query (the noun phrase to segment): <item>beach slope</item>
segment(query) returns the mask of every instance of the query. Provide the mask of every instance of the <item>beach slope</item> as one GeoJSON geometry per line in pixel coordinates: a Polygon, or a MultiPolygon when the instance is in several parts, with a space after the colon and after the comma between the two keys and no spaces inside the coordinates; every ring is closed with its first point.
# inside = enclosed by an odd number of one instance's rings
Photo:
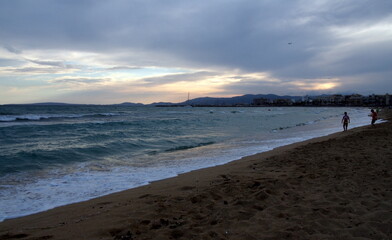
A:
{"type": "Polygon", "coordinates": [[[244,158],[224,165],[183,174],[177,177],[155,182],[149,185],[126,191],[20,218],[8,220],[0,223],[0,239],[172,239],[344,239],[392,239],[392,122],[386,122],[373,127],[367,126],[283,147],[267,152],[244,158]]]}

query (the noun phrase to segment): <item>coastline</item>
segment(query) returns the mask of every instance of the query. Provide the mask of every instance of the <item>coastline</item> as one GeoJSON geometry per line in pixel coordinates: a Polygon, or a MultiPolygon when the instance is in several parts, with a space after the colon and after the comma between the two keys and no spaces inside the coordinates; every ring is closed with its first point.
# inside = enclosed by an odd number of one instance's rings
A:
{"type": "Polygon", "coordinates": [[[390,202],[392,195],[390,187],[392,154],[389,145],[392,139],[392,123],[386,122],[373,127],[367,126],[351,129],[347,132],[342,132],[289,145],[251,156],[223,165],[194,171],[172,178],[158,181],[145,186],[116,193],[84,202],[68,205],[25,217],[7,220],[0,224],[0,239],[194,239],[380,239],[389,239],[392,235],[392,206],[390,202]]]}

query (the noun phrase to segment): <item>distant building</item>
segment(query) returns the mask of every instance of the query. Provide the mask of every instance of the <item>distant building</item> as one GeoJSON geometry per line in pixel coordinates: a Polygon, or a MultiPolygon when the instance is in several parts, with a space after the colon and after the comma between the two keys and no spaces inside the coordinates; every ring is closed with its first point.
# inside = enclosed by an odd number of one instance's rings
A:
{"type": "Polygon", "coordinates": [[[391,106],[391,96],[388,94],[382,95],[378,95],[372,94],[367,97],[364,102],[364,105],[369,106],[391,106]]]}
{"type": "Polygon", "coordinates": [[[338,94],[332,95],[310,96],[304,96],[299,100],[285,98],[273,99],[261,98],[253,99],[253,106],[362,106],[375,107],[392,106],[392,95],[387,94],[383,95],[377,95],[373,94],[368,96],[363,96],[359,94],[346,95],[338,94]]]}
{"type": "Polygon", "coordinates": [[[354,95],[349,95],[345,97],[345,99],[346,105],[353,106],[362,106],[364,102],[364,97],[362,95],[358,94],[352,94],[354,95]]]}
{"type": "Polygon", "coordinates": [[[269,99],[263,98],[255,98],[257,99],[253,99],[253,105],[258,106],[267,106],[273,104],[273,101],[269,99]]]}
{"type": "Polygon", "coordinates": [[[331,104],[336,105],[344,105],[345,103],[345,97],[343,95],[339,94],[334,94],[336,95],[332,95],[331,98],[331,104]]]}
{"type": "Polygon", "coordinates": [[[277,99],[272,102],[276,105],[281,106],[289,106],[293,105],[293,101],[290,99],[277,99]]]}

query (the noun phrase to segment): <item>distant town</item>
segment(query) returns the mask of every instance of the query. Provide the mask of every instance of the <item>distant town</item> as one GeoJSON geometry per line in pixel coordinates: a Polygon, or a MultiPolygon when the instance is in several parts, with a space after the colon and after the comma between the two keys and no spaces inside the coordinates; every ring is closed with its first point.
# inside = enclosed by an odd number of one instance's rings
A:
{"type": "Polygon", "coordinates": [[[392,101],[392,95],[387,94],[381,95],[376,95],[374,94],[366,96],[358,94],[343,95],[341,94],[310,96],[280,96],[272,94],[264,95],[261,94],[255,95],[248,94],[246,95],[229,98],[212,98],[208,97],[191,99],[184,102],[175,104],[171,103],[154,103],[153,105],[160,107],[182,107],[186,106],[199,107],[258,107],[281,106],[349,106],[372,107],[391,107],[392,101]]]}
{"type": "Polygon", "coordinates": [[[364,96],[359,94],[345,95],[335,94],[335,95],[309,96],[303,96],[300,100],[292,99],[274,99],[258,98],[254,99],[252,104],[255,106],[275,106],[273,105],[282,106],[359,106],[380,107],[391,106],[392,100],[392,95],[387,94],[383,95],[379,95],[371,94],[373,95],[364,96]]]}

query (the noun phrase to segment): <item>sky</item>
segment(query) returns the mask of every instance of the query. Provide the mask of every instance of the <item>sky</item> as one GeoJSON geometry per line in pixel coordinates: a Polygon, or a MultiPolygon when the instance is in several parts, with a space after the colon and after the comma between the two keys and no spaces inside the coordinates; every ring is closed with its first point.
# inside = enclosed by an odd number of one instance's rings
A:
{"type": "Polygon", "coordinates": [[[249,94],[305,95],[330,94],[392,94],[392,0],[386,0],[111,0],[0,0],[0,104],[20,103],[55,102],[99,104],[109,104],[127,102],[143,103],[162,102],[181,102],[187,100],[189,92],[191,98],[204,97],[228,97],[249,94]]]}

